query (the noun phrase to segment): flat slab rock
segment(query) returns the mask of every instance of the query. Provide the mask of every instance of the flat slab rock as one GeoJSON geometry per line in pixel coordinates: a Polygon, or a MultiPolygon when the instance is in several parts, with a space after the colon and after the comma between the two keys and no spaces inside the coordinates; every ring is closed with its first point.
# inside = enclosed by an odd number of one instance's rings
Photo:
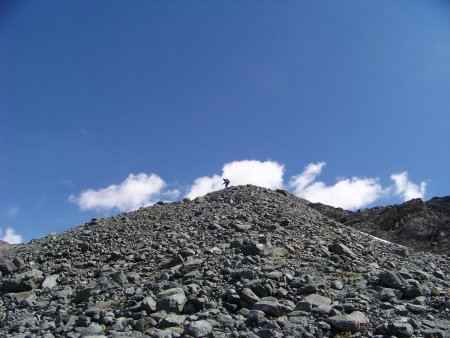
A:
{"type": "Polygon", "coordinates": [[[355,311],[351,313],[343,315],[337,315],[327,318],[326,322],[333,326],[335,328],[343,332],[350,332],[355,333],[363,327],[370,325],[370,321],[365,314],[359,311],[355,311]]]}
{"type": "Polygon", "coordinates": [[[212,332],[212,327],[210,323],[208,321],[204,320],[197,320],[199,321],[194,321],[189,324],[186,328],[185,333],[193,337],[204,337],[208,335],[212,332]]]}
{"type": "Polygon", "coordinates": [[[260,302],[255,303],[252,310],[256,310],[264,312],[267,315],[275,317],[279,317],[288,313],[293,310],[289,306],[276,302],[268,300],[264,300],[258,301],[260,302]]]}
{"type": "Polygon", "coordinates": [[[182,311],[187,299],[184,292],[183,288],[173,288],[163,291],[158,294],[157,298],[159,299],[156,303],[156,307],[157,311],[162,311],[179,313],[182,311]]]}
{"type": "Polygon", "coordinates": [[[327,297],[319,295],[320,294],[312,294],[307,296],[306,295],[305,299],[307,302],[315,306],[321,306],[319,305],[329,306],[331,303],[331,299],[327,297]]]}

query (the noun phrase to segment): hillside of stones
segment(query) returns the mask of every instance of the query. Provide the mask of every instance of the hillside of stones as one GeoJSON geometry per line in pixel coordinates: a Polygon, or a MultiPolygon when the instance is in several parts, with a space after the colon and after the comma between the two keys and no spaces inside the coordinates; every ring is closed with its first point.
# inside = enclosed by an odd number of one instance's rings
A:
{"type": "Polygon", "coordinates": [[[11,248],[12,246],[14,246],[9,243],[2,240],[0,240],[0,251],[3,250],[5,250],[11,248]]]}
{"type": "Polygon", "coordinates": [[[253,186],[238,186],[221,190],[196,199],[156,205],[110,218],[98,219],[63,233],[49,236],[2,252],[0,258],[0,337],[140,337],[381,337],[450,337],[450,315],[450,263],[447,257],[383,242],[334,220],[309,207],[307,201],[295,197],[284,191],[274,191],[253,186]]]}
{"type": "Polygon", "coordinates": [[[450,256],[450,196],[446,197],[436,197],[426,202],[419,199],[414,199],[399,205],[393,205],[359,210],[356,212],[347,211],[340,208],[336,208],[318,203],[310,203],[309,206],[319,211],[323,214],[337,221],[378,237],[389,241],[424,251],[429,251],[450,256]]]}

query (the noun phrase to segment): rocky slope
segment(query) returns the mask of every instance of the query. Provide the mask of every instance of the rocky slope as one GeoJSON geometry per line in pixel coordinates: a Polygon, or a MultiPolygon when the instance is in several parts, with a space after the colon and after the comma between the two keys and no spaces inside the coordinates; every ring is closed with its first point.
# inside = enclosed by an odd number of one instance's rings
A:
{"type": "Polygon", "coordinates": [[[273,191],[252,186],[239,186],[218,191],[192,201],[186,200],[169,204],[159,203],[151,207],[105,219],[94,219],[89,223],[61,234],[49,236],[3,252],[0,261],[0,337],[88,337],[105,335],[115,337],[139,336],[166,337],[450,337],[449,261],[447,257],[413,250],[394,244],[382,242],[352,228],[343,225],[308,206],[307,202],[282,191],[273,191]]]}
{"type": "Polygon", "coordinates": [[[0,240],[0,251],[3,250],[5,250],[10,248],[14,245],[12,245],[7,242],[0,240]]]}
{"type": "Polygon", "coordinates": [[[450,255],[450,196],[446,197],[436,197],[424,203],[421,199],[414,199],[399,205],[394,205],[360,210],[356,212],[347,211],[318,203],[311,203],[309,206],[319,211],[323,214],[339,222],[350,226],[383,239],[417,249],[448,255],[450,255]]]}

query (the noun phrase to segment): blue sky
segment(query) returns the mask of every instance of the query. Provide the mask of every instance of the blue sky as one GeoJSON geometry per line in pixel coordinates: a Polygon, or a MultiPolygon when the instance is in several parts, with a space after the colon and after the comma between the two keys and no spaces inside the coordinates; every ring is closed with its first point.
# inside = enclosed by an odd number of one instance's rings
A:
{"type": "Polygon", "coordinates": [[[97,217],[106,216],[163,200],[175,200],[220,188],[222,175],[230,176],[234,184],[252,183],[270,187],[284,187],[301,196],[351,208],[398,203],[410,198],[449,195],[450,177],[450,3],[446,1],[239,1],[47,1],[3,1],[0,6],[0,238],[10,239],[19,234],[23,241],[68,229],[97,217]]]}

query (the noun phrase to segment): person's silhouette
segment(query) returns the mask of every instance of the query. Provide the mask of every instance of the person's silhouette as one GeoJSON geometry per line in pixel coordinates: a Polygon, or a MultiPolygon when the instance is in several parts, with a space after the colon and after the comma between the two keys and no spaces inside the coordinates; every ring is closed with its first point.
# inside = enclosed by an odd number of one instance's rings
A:
{"type": "Polygon", "coordinates": [[[225,185],[226,189],[230,183],[231,182],[227,179],[225,178],[224,177],[223,182],[224,180],[223,185],[225,185]]]}

